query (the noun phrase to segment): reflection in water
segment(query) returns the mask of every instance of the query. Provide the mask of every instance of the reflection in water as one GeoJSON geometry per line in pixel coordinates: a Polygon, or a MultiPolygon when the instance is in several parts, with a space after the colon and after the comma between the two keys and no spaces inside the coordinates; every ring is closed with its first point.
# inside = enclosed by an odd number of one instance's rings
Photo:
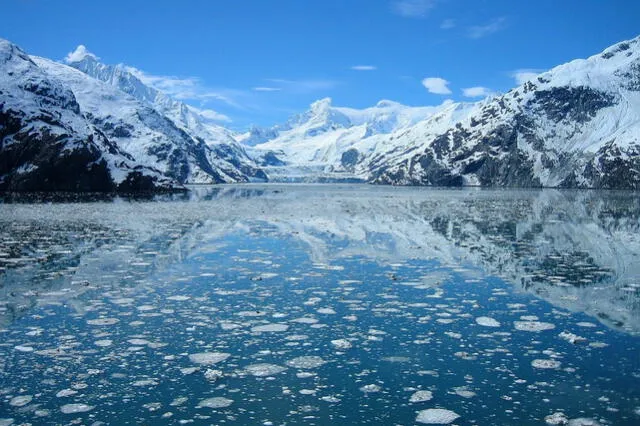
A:
{"type": "Polygon", "coordinates": [[[357,256],[385,264],[415,259],[433,259],[446,266],[469,265],[482,274],[499,276],[521,289],[543,298],[561,308],[585,312],[609,326],[631,333],[640,333],[640,231],[640,199],[634,193],[587,191],[433,190],[402,188],[373,188],[366,186],[251,186],[196,187],[188,194],[162,196],[152,200],[58,200],[54,203],[34,204],[14,199],[0,207],[0,314],[6,324],[39,303],[70,302],[82,309],[81,295],[90,289],[137,285],[159,269],[165,268],[241,229],[250,231],[255,224],[269,225],[277,235],[295,238],[305,244],[312,260],[321,264],[357,256]]]}

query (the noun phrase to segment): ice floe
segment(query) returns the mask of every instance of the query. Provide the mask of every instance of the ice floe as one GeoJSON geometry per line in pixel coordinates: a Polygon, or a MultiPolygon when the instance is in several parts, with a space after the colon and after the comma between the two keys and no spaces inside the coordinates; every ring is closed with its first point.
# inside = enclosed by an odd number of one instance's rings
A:
{"type": "Polygon", "coordinates": [[[537,332],[549,330],[554,329],[555,325],[551,323],[546,322],[534,321],[530,321],[515,321],[514,324],[515,329],[522,331],[533,332],[537,332]]]}
{"type": "Polygon", "coordinates": [[[425,390],[419,390],[421,391],[417,391],[410,396],[409,401],[409,402],[414,403],[424,402],[429,401],[433,398],[433,394],[431,391],[425,390]]]}
{"type": "Polygon", "coordinates": [[[228,407],[233,404],[234,401],[231,399],[223,397],[211,397],[213,398],[208,398],[200,401],[197,406],[199,408],[210,408],[214,409],[219,408],[224,408],[228,407]]]}
{"type": "Polygon", "coordinates": [[[456,413],[446,409],[434,408],[436,409],[427,409],[419,411],[416,418],[416,422],[424,424],[450,424],[461,416],[456,413]]]}
{"type": "Polygon", "coordinates": [[[246,366],[245,369],[248,373],[256,377],[264,377],[273,376],[283,372],[288,369],[286,367],[273,364],[265,363],[259,363],[246,366]]]}
{"type": "Polygon", "coordinates": [[[66,404],[62,406],[61,405],[60,411],[65,414],[73,414],[87,412],[92,410],[96,407],[81,403],[74,403],[72,404],[66,404]]]}
{"type": "Polygon", "coordinates": [[[531,364],[534,368],[543,369],[556,369],[560,367],[562,363],[556,360],[546,359],[534,359],[531,363],[531,364]]]}
{"type": "Polygon", "coordinates": [[[484,316],[482,317],[477,317],[475,320],[477,324],[486,327],[491,327],[496,328],[501,326],[500,322],[494,319],[489,317],[484,316]]]}
{"type": "Polygon", "coordinates": [[[216,352],[203,352],[201,353],[189,354],[189,359],[193,362],[197,364],[206,365],[212,365],[223,361],[230,357],[230,353],[216,352]]]}
{"type": "Polygon", "coordinates": [[[311,369],[319,367],[327,362],[319,356],[300,356],[302,357],[297,357],[287,361],[286,364],[292,368],[307,369],[311,369]]]}

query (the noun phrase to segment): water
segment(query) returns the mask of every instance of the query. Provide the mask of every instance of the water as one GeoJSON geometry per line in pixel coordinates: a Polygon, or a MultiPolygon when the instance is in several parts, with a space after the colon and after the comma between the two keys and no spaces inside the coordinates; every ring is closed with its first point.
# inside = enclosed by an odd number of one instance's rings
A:
{"type": "Polygon", "coordinates": [[[635,425],[640,423],[640,200],[634,192],[445,190],[357,186],[250,185],[195,188],[190,195],[140,200],[82,198],[34,200],[5,198],[0,211],[0,425],[14,424],[310,424],[413,424],[436,416],[459,425],[545,424],[545,418],[572,419],[573,424],[635,425]]]}

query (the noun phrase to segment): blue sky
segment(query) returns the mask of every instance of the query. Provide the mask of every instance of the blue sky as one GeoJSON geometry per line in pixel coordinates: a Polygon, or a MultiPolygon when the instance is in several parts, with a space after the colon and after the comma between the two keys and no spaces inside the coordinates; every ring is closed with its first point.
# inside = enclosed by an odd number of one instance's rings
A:
{"type": "Polygon", "coordinates": [[[505,91],[514,86],[520,73],[544,70],[572,59],[590,56],[619,41],[640,35],[640,2],[629,0],[540,0],[534,1],[496,0],[264,0],[156,1],[2,0],[0,35],[21,46],[28,53],[61,60],[80,43],[108,64],[124,63],[142,71],[155,85],[197,107],[218,112],[225,125],[240,130],[251,124],[269,125],[284,121],[290,114],[303,111],[316,99],[330,96],[336,105],[364,108],[386,98],[410,105],[437,105],[446,100],[476,100],[488,93],[505,91]]]}

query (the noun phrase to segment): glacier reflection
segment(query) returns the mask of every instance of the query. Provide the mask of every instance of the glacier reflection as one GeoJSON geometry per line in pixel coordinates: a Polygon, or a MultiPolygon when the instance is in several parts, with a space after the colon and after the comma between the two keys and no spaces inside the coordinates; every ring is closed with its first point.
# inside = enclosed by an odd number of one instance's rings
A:
{"type": "Polygon", "coordinates": [[[640,332],[640,260],[640,201],[635,193],[619,192],[535,190],[446,190],[411,188],[385,188],[360,185],[245,185],[214,187],[194,187],[188,195],[163,196],[152,200],[131,200],[121,199],[35,203],[13,200],[0,204],[0,322],[7,324],[39,304],[69,303],[82,312],[84,292],[123,286],[148,285],[147,277],[188,257],[214,248],[226,234],[244,229],[250,234],[255,223],[267,226],[275,235],[303,242],[313,262],[328,264],[338,259],[359,256],[384,264],[416,259],[435,260],[444,265],[470,267],[478,274],[499,276],[520,289],[534,294],[561,308],[585,312],[608,326],[634,334],[640,332]]]}

